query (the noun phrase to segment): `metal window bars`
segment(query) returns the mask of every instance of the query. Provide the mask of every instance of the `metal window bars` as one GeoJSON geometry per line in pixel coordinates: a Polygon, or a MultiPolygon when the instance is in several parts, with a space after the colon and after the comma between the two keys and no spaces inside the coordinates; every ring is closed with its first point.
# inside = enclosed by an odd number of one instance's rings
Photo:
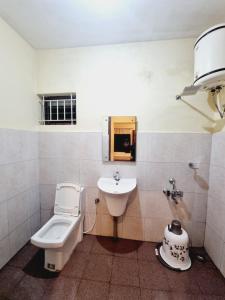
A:
{"type": "Polygon", "coordinates": [[[40,124],[43,125],[54,125],[69,124],[73,125],[76,124],[76,93],[72,93],[68,94],[64,93],[62,94],[43,94],[39,95],[41,107],[41,117],[40,124]]]}

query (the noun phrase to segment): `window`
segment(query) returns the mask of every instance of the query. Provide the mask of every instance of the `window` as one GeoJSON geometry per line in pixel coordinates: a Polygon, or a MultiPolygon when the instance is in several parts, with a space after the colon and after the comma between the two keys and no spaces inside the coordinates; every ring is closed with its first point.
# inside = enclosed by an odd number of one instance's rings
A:
{"type": "Polygon", "coordinates": [[[41,119],[40,123],[43,125],[55,125],[72,124],[70,125],[76,124],[76,96],[75,92],[70,94],[50,94],[38,95],[41,99],[40,104],[41,102],[41,119]]]}

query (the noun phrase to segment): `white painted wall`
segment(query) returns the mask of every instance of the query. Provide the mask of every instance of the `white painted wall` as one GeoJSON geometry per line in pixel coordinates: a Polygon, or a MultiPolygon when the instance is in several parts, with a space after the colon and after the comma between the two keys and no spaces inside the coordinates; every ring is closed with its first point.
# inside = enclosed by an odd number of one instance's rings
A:
{"type": "MultiPolygon", "coordinates": [[[[175,95],[182,91],[184,86],[193,83],[193,39],[176,40],[123,44],[117,45],[48,50],[38,50],[38,93],[73,91],[77,93],[77,125],[73,127],[51,127],[47,126],[47,130],[100,131],[102,118],[105,115],[136,115],[138,119],[138,130],[143,131],[200,132],[208,131],[214,124],[198,113],[183,103],[175,100],[175,95]]],[[[211,117],[213,113],[207,105],[207,94],[199,94],[195,97],[191,97],[187,100],[211,117]]]]}
{"type": "Polygon", "coordinates": [[[35,96],[36,94],[36,51],[0,18],[0,128],[32,129],[37,123],[39,116],[38,110],[39,108],[37,100],[35,96]]]}

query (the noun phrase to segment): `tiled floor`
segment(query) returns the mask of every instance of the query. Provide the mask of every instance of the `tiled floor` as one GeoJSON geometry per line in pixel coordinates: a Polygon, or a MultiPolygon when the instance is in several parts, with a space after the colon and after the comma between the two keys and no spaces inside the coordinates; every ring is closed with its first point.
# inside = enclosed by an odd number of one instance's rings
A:
{"type": "Polygon", "coordinates": [[[156,258],[154,253],[155,245],[154,243],[141,242],[121,239],[114,241],[110,238],[90,236],[86,235],[83,240],[78,246],[62,272],[56,278],[47,278],[49,274],[42,271],[42,265],[41,252],[30,244],[26,245],[0,272],[0,300],[6,300],[52,299],[56,300],[97,299],[121,300],[172,299],[225,299],[225,280],[215,267],[212,262],[208,260],[204,263],[193,261],[193,266],[189,271],[180,273],[169,270],[162,266],[156,258]]]}

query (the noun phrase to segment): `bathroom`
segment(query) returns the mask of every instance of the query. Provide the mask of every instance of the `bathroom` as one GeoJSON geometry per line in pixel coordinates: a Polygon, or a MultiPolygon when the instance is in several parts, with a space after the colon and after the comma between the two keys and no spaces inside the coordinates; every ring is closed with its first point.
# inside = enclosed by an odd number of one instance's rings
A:
{"type": "Polygon", "coordinates": [[[194,48],[197,38],[206,30],[225,21],[225,5],[223,1],[175,1],[169,5],[165,1],[73,0],[55,1],[1,0],[0,5],[0,77],[1,81],[0,144],[0,299],[190,299],[225,299],[225,205],[224,194],[225,164],[223,156],[225,149],[225,122],[222,111],[218,112],[211,95],[204,91],[180,96],[184,88],[194,83],[194,48]],[[70,183],[84,188],[81,201],[83,205],[82,233],[78,243],[60,272],[47,271],[44,267],[44,250],[31,244],[31,238],[54,216],[57,184],[70,183]],[[180,220],[182,228],[188,233],[192,266],[183,272],[177,272],[164,266],[157,256],[156,246],[163,240],[165,229],[173,220],[180,220]],[[135,117],[135,161],[113,160],[110,154],[109,130],[112,117],[135,117]],[[123,212],[117,217],[110,214],[105,193],[98,187],[99,178],[111,178],[118,175],[119,183],[124,179],[136,179],[135,188],[130,192],[123,212]],[[46,115],[54,111],[45,105],[53,96],[55,103],[62,103],[66,95],[71,103],[71,120],[67,122],[46,122],[46,115]],[[174,190],[182,192],[184,196],[172,198],[164,192],[173,190],[172,177],[176,180],[174,190]]]}

